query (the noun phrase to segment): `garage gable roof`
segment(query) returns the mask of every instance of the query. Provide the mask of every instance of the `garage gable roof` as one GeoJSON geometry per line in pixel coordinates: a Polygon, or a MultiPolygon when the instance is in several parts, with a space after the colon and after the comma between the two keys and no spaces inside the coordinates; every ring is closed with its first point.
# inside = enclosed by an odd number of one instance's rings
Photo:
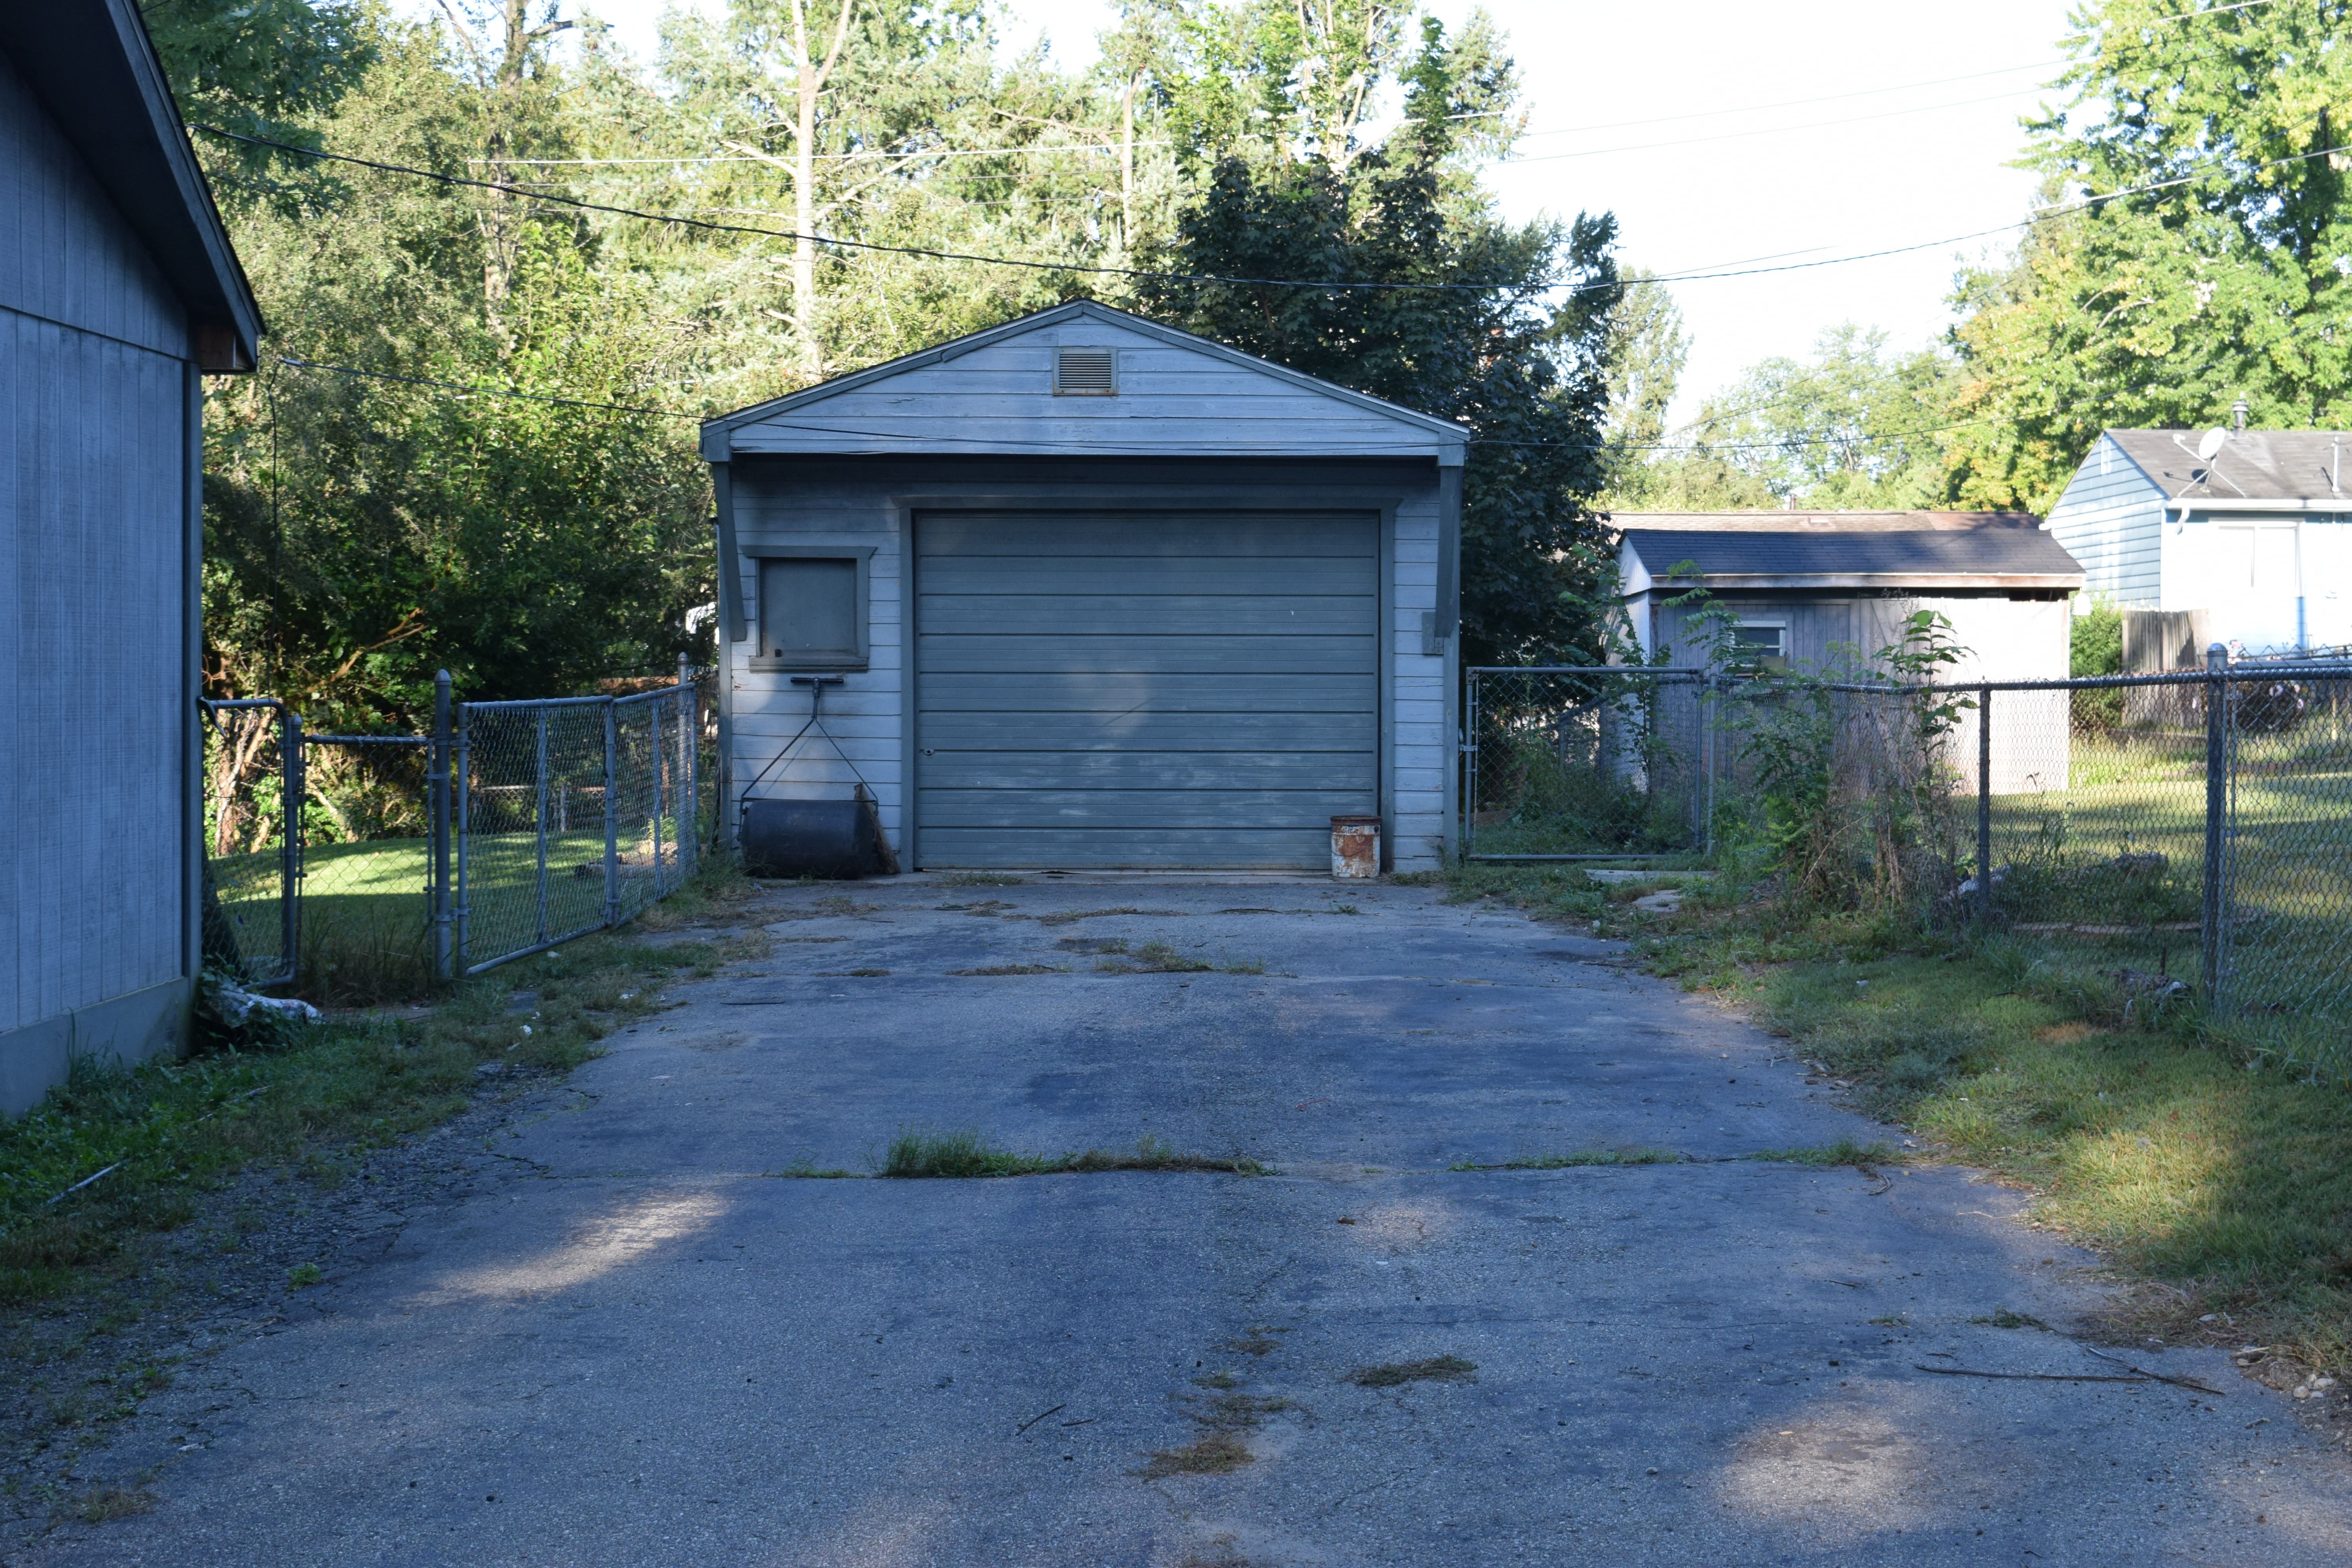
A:
{"type": "Polygon", "coordinates": [[[1328,383],[1187,332],[1091,301],[1074,301],[705,422],[702,452],[711,462],[756,454],[909,454],[1336,456],[1428,457],[1442,466],[1459,466],[1470,434],[1463,426],[1328,383]],[[1057,352],[1064,349],[1110,351],[1108,390],[1056,391],[1057,352]]]}
{"type": "Polygon", "coordinates": [[[0,4],[0,55],[5,55],[96,178],[190,314],[204,369],[252,369],[262,329],[258,308],[182,125],[180,115],[142,21],[131,0],[47,0],[45,4],[0,4]]]}

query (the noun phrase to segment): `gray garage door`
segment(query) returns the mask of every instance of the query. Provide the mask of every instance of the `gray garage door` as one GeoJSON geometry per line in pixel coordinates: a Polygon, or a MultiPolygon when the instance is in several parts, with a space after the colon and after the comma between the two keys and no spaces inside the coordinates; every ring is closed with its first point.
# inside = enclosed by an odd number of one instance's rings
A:
{"type": "Polygon", "coordinates": [[[917,521],[917,857],[924,867],[1328,867],[1330,816],[1376,810],[1379,524],[1374,514],[1191,512],[922,514],[917,521]]]}

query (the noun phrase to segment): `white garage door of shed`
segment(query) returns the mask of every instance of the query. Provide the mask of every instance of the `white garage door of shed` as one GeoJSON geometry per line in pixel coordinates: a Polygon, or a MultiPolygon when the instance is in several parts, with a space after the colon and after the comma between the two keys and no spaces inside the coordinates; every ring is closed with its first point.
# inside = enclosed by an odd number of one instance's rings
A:
{"type": "Polygon", "coordinates": [[[1330,816],[1378,809],[1379,521],[1373,513],[1220,512],[926,513],[917,519],[917,859],[929,868],[1328,867],[1330,816]]]}

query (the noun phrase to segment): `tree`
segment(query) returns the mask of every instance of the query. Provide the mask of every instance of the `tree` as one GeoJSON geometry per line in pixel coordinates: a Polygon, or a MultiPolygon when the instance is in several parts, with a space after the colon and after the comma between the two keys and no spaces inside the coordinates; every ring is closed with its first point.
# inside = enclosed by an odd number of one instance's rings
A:
{"type": "Polygon", "coordinates": [[[1688,353],[1690,338],[1671,292],[1647,268],[1629,268],[1622,273],[1625,287],[1622,300],[1610,317],[1604,357],[1608,367],[1607,460],[1610,506],[1647,507],[1651,478],[1659,471],[1668,431],[1668,415],[1688,353]]]}
{"type": "MultiPolygon", "coordinates": [[[[310,118],[329,111],[362,79],[374,56],[359,4],[339,0],[142,0],[142,16],[184,119],[237,133],[315,149],[310,118]]],[[[305,167],[304,162],[248,145],[232,155],[249,174],[305,167]]]]}
{"type": "Polygon", "coordinates": [[[2294,427],[2340,425],[2352,411],[2352,289],[2343,271],[2347,129],[2341,108],[2352,85],[2352,52],[2342,47],[2352,8],[2347,0],[2186,11],[2169,0],[2108,0],[2084,9],[2065,46],[2073,59],[2057,84],[2069,101],[2031,124],[2026,164],[2046,174],[2038,217],[2008,265],[1965,273],[1955,297],[1961,369],[1947,461],[1947,491],[1966,505],[2048,507],[2102,427],[2189,426],[2220,421],[2234,397],[2245,396],[2258,423],[2294,427]]]}
{"type": "Polygon", "coordinates": [[[1480,663],[1600,657],[1605,588],[1613,582],[1613,560],[1590,501],[1602,487],[1608,328],[1620,287],[1612,258],[1615,224],[1607,215],[1517,228],[1501,223],[1454,159],[1467,106],[1489,102],[1509,72],[1481,33],[1450,45],[1435,21],[1427,21],[1407,80],[1406,121],[1384,147],[1335,161],[1220,159],[1162,259],[1167,273],[1424,286],[1419,289],[1306,288],[1151,278],[1137,290],[1143,308],[1221,342],[1349,387],[1471,426],[1477,437],[1465,472],[1463,543],[1464,658],[1480,663]]]}

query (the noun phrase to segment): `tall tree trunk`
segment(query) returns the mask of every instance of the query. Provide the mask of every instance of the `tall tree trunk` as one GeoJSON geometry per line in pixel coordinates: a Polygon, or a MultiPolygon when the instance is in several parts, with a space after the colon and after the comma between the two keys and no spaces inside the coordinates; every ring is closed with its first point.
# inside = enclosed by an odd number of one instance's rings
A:
{"type": "Polygon", "coordinates": [[[797,117],[793,173],[796,236],[793,264],[793,319],[800,336],[803,368],[812,382],[824,378],[824,363],[817,314],[814,237],[818,205],[816,173],[817,110],[822,93],[841,56],[855,9],[855,0],[842,0],[830,47],[820,64],[810,44],[808,0],[793,0],[793,37],[797,117]]]}

